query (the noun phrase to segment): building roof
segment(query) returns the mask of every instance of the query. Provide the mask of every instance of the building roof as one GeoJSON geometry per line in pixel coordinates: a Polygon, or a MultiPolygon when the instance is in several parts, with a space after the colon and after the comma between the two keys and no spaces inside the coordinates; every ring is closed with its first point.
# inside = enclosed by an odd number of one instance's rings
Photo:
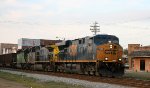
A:
{"type": "Polygon", "coordinates": [[[133,57],[150,57],[150,51],[135,51],[131,53],[130,56],[133,57]]]}

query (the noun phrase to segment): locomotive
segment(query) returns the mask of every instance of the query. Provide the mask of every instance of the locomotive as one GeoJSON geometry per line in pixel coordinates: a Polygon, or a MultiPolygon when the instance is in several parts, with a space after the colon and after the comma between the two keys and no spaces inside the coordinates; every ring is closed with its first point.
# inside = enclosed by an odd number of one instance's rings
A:
{"type": "Polygon", "coordinates": [[[124,65],[122,61],[123,48],[119,45],[119,38],[113,35],[101,34],[102,35],[98,35],[91,37],[87,37],[71,40],[64,41],[50,45],[42,46],[35,46],[31,48],[28,48],[20,50],[17,53],[16,58],[13,58],[11,64],[13,64],[13,67],[20,65],[22,69],[33,69],[33,66],[37,64],[41,65],[43,70],[46,71],[51,71],[58,72],[56,71],[63,72],[68,72],[75,73],[92,75],[109,76],[122,76],[124,73],[124,65]]]}

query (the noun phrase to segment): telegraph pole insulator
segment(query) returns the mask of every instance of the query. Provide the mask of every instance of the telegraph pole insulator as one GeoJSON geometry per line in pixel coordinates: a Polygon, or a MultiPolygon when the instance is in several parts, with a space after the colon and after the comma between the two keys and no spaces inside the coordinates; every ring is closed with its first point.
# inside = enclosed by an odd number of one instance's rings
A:
{"type": "Polygon", "coordinates": [[[99,24],[95,21],[94,25],[89,27],[92,27],[90,29],[92,33],[93,31],[95,36],[99,31],[100,33],[100,28],[98,27],[101,27],[96,24],[99,24]]]}

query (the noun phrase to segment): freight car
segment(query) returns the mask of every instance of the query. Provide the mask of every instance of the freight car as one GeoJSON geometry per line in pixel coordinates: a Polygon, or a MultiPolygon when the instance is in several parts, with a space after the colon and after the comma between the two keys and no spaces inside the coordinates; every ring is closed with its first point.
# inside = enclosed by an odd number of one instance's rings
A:
{"type": "Polygon", "coordinates": [[[0,55],[0,66],[3,67],[14,67],[16,65],[12,63],[16,61],[16,55],[18,54],[14,53],[9,53],[11,54],[6,54],[0,55]]]}

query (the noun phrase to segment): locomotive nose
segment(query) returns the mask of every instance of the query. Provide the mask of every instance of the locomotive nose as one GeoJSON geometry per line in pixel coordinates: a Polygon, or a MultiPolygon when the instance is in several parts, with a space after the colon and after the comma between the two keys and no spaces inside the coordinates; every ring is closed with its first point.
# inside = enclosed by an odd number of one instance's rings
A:
{"type": "Polygon", "coordinates": [[[115,62],[123,60],[121,59],[122,55],[122,49],[119,45],[115,44],[108,43],[106,44],[97,46],[97,59],[101,61],[108,62],[115,62]]]}
{"type": "Polygon", "coordinates": [[[122,58],[121,60],[122,54],[122,48],[121,46],[117,44],[108,43],[106,44],[105,44],[97,46],[97,58],[100,63],[99,64],[99,74],[106,75],[118,76],[122,76],[124,73],[124,69],[122,63],[122,58]]]}

